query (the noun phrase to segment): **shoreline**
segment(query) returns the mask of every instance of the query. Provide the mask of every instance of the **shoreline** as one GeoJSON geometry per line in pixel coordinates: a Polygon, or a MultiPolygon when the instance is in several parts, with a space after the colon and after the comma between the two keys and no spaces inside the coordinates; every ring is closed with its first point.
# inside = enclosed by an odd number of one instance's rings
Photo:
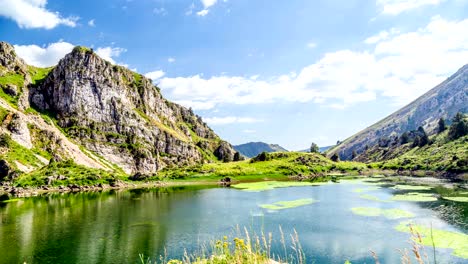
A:
{"type": "MultiPolygon", "coordinates": [[[[245,181],[239,180],[234,180],[231,182],[223,182],[224,176],[220,176],[219,179],[192,179],[182,180],[154,181],[140,182],[136,181],[128,182],[119,180],[112,184],[100,184],[84,186],[80,186],[72,184],[65,186],[51,186],[27,187],[16,187],[8,184],[4,185],[0,185],[0,196],[6,195],[10,197],[21,198],[32,197],[56,193],[67,193],[98,192],[116,190],[144,189],[198,185],[227,186],[243,182],[257,182],[277,180],[279,179],[260,177],[257,179],[245,181]]],[[[392,180],[398,178],[398,180],[408,182],[419,184],[440,185],[453,188],[454,184],[460,184],[460,188],[468,189],[467,173],[456,174],[445,172],[423,171],[388,171],[369,170],[359,174],[345,173],[330,173],[318,176],[305,176],[300,175],[292,176],[284,176],[285,179],[292,181],[304,181],[317,179],[331,177],[350,177],[363,178],[372,177],[372,175],[381,175],[392,180]]]]}

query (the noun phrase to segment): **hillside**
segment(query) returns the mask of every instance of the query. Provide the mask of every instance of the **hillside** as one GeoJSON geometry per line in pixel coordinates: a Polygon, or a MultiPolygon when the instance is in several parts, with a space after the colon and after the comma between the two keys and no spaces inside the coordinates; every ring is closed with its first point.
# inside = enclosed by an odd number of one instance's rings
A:
{"type": "Polygon", "coordinates": [[[62,162],[71,160],[76,166],[130,175],[137,174],[153,174],[164,168],[197,164],[207,161],[233,161],[236,152],[230,144],[222,140],[205,124],[201,118],[188,109],[163,98],[158,87],[154,86],[151,80],[137,73],[120,66],[114,65],[95,54],[92,49],[77,47],[54,67],[48,68],[39,68],[28,65],[16,55],[13,47],[8,43],[0,42],[0,151],[0,178],[11,179],[16,178],[20,175],[36,171],[52,162],[62,162]]]}
{"type": "Polygon", "coordinates": [[[398,136],[407,131],[414,130],[420,126],[424,127],[428,134],[432,134],[437,126],[437,121],[442,117],[449,121],[457,112],[468,113],[468,65],[466,65],[445,81],[429,91],[411,103],[387,117],[375,124],[350,137],[331,149],[327,153],[329,157],[335,154],[339,155],[341,159],[346,160],[351,159],[353,151],[361,153],[368,147],[374,146],[380,138],[387,138],[393,136],[398,136]]]}
{"type": "Polygon", "coordinates": [[[250,158],[254,157],[263,152],[269,152],[267,153],[276,152],[286,152],[288,151],[284,148],[276,144],[269,144],[262,142],[250,142],[243,144],[234,146],[234,149],[239,152],[246,157],[250,158]]]}

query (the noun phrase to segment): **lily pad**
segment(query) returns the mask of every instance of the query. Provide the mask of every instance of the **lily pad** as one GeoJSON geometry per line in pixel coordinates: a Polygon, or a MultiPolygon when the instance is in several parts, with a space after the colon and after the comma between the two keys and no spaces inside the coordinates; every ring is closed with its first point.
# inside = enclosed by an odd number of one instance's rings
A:
{"type": "Polygon", "coordinates": [[[364,195],[360,195],[360,199],[361,198],[373,201],[380,202],[390,202],[386,200],[383,200],[375,196],[367,194],[362,194],[364,195]]]}
{"type": "Polygon", "coordinates": [[[433,194],[427,193],[422,193],[410,192],[412,193],[394,195],[391,199],[391,200],[396,201],[407,201],[422,202],[426,202],[437,201],[437,198],[432,195],[433,194]]]}
{"type": "Polygon", "coordinates": [[[231,186],[231,187],[245,191],[251,191],[256,192],[260,191],[271,190],[277,188],[289,187],[306,186],[318,185],[318,183],[302,182],[286,181],[282,182],[276,181],[264,181],[264,182],[242,183],[236,184],[231,186]]]}
{"type": "Polygon", "coordinates": [[[429,186],[425,186],[419,185],[420,186],[412,185],[397,185],[393,187],[392,188],[392,189],[401,190],[419,191],[424,190],[430,190],[434,187],[429,186]]]}
{"type": "Polygon", "coordinates": [[[298,199],[300,200],[284,201],[279,201],[272,204],[263,204],[259,206],[263,208],[265,209],[276,210],[280,210],[298,207],[314,203],[315,202],[317,202],[313,199],[298,199]]]}
{"type": "Polygon", "coordinates": [[[410,212],[399,209],[385,209],[369,207],[356,207],[351,209],[354,214],[365,216],[373,216],[371,217],[383,216],[389,219],[395,219],[404,218],[415,217],[413,216],[415,215],[410,212]]]}
{"type": "Polygon", "coordinates": [[[443,199],[459,202],[468,202],[468,197],[442,197],[443,199]]]}
{"type": "MultiPolygon", "coordinates": [[[[462,233],[442,230],[436,229],[421,225],[415,225],[411,224],[411,228],[421,236],[421,240],[417,239],[414,241],[420,244],[427,246],[432,246],[433,244],[438,248],[448,248],[453,249],[452,255],[462,258],[468,259],[468,235],[462,233]]],[[[404,232],[410,233],[410,227],[408,222],[403,222],[394,228],[399,231],[404,232]]]]}

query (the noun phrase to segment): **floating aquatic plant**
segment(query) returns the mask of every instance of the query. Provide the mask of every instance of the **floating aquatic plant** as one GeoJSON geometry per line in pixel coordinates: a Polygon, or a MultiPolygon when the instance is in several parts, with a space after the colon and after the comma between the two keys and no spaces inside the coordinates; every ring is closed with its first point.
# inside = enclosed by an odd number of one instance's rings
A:
{"type": "Polygon", "coordinates": [[[11,199],[2,201],[4,203],[17,202],[22,200],[18,198],[13,198],[15,199],[11,199]]]}
{"type": "MultiPolygon", "coordinates": [[[[426,226],[421,225],[417,225],[411,224],[411,228],[417,232],[421,237],[421,239],[416,239],[415,242],[426,246],[434,246],[437,248],[448,248],[453,249],[452,255],[467,259],[468,259],[468,235],[462,233],[431,228],[426,226]]],[[[403,232],[411,232],[409,222],[405,221],[396,226],[396,230],[403,232]]]]}
{"type": "Polygon", "coordinates": [[[244,191],[260,191],[271,190],[277,188],[290,187],[307,186],[318,185],[319,183],[302,182],[286,181],[282,182],[276,181],[265,181],[263,182],[241,183],[233,185],[232,186],[232,187],[237,189],[241,189],[244,191]]]}
{"type": "Polygon", "coordinates": [[[395,219],[404,218],[415,217],[413,216],[415,215],[410,212],[404,210],[398,209],[385,209],[369,207],[356,207],[351,209],[354,214],[365,216],[383,216],[389,219],[395,219]]]}
{"type": "Polygon", "coordinates": [[[360,193],[366,192],[368,191],[372,191],[377,190],[382,188],[377,186],[375,187],[359,188],[353,190],[353,192],[360,193]]]}
{"type": "Polygon", "coordinates": [[[407,201],[422,202],[426,202],[437,201],[437,198],[432,195],[433,194],[427,193],[420,193],[413,192],[405,194],[400,194],[394,195],[391,199],[391,200],[396,201],[407,201]]]}
{"type": "Polygon", "coordinates": [[[421,191],[422,190],[430,190],[434,187],[429,186],[417,185],[419,186],[413,185],[397,185],[393,187],[392,188],[392,189],[401,190],[421,191]]]}
{"type": "Polygon", "coordinates": [[[468,197],[442,197],[443,199],[448,200],[459,202],[468,202],[468,197]]]}
{"type": "Polygon", "coordinates": [[[276,210],[280,210],[298,207],[314,203],[315,202],[317,202],[313,199],[297,199],[299,200],[285,201],[279,201],[272,204],[262,204],[259,206],[265,209],[276,210]]]}
{"type": "Polygon", "coordinates": [[[360,199],[361,198],[373,201],[380,202],[389,202],[389,201],[381,199],[375,196],[367,194],[362,194],[364,195],[360,195],[360,199]]]}

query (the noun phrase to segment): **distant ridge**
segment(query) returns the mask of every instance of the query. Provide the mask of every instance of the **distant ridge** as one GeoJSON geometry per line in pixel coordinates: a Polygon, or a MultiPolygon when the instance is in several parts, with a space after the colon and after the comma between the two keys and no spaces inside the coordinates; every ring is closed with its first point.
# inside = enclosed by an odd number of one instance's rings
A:
{"type": "Polygon", "coordinates": [[[240,144],[242,145],[233,146],[234,149],[243,155],[249,158],[254,157],[263,152],[287,152],[289,151],[277,144],[269,144],[262,142],[248,142],[250,143],[240,144]]]}

